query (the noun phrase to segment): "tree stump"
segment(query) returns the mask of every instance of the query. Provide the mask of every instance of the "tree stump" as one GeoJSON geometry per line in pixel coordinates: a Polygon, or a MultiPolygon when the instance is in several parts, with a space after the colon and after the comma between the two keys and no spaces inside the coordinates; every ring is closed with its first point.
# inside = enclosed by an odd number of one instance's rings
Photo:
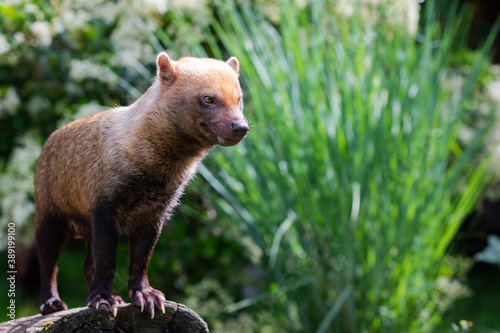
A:
{"type": "Polygon", "coordinates": [[[75,308],[57,312],[43,316],[39,314],[34,316],[16,319],[14,325],[8,322],[0,323],[0,332],[26,333],[43,332],[56,332],[93,333],[104,332],[108,333],[117,332],[130,332],[153,333],[159,332],[172,333],[202,333],[209,332],[207,325],[196,313],[185,306],[174,302],[167,301],[164,315],[158,308],[153,319],[150,318],[150,314],[145,312],[141,313],[137,306],[129,304],[120,306],[116,318],[103,309],[96,310],[88,307],[75,308]]]}

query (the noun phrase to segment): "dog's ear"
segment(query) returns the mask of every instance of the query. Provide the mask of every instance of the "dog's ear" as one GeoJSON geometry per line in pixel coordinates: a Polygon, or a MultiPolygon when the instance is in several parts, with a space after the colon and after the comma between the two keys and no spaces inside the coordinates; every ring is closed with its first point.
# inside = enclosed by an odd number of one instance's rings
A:
{"type": "Polygon", "coordinates": [[[158,56],[156,61],[157,67],[157,75],[159,79],[162,84],[171,84],[175,81],[177,77],[177,73],[176,73],[174,61],[171,60],[167,53],[161,52],[158,56]]]}
{"type": "Polygon", "coordinates": [[[233,56],[225,62],[236,72],[239,77],[240,73],[240,66],[239,62],[237,58],[233,56]]]}

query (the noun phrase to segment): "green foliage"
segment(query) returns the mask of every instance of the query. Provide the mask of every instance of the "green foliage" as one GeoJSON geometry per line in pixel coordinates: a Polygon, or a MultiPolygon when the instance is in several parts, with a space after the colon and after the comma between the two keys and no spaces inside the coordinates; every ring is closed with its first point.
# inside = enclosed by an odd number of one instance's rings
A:
{"type": "MultiPolygon", "coordinates": [[[[29,130],[35,130],[45,138],[56,126],[56,121],[64,115],[74,113],[80,103],[86,103],[89,98],[111,103],[113,92],[99,82],[91,83],[84,80],[72,80],[71,60],[99,57],[109,60],[111,51],[103,46],[102,39],[108,37],[110,33],[104,27],[105,23],[102,18],[95,18],[91,21],[83,21],[74,17],[69,19],[67,10],[65,16],[60,6],[52,6],[44,1],[19,1],[11,4],[7,2],[0,6],[0,21],[2,25],[1,35],[5,42],[5,47],[0,58],[0,89],[3,98],[0,102],[3,106],[0,116],[0,158],[4,159],[9,155],[18,137],[29,130]],[[9,100],[16,101],[5,105],[5,96],[11,96],[9,100]]],[[[74,15],[82,13],[75,8],[70,12],[74,15]]],[[[112,24],[108,22],[108,27],[112,24]]]]}
{"type": "Polygon", "coordinates": [[[490,129],[487,125],[463,151],[458,144],[458,128],[463,121],[462,106],[486,60],[484,53],[478,55],[465,78],[450,75],[447,70],[449,53],[456,48],[468,21],[452,6],[442,27],[435,18],[436,2],[427,3],[421,31],[414,39],[411,33],[384,16],[384,7],[370,7],[368,12],[381,20],[365,20],[363,9],[355,11],[348,17],[336,14],[334,2],[314,2],[302,9],[286,1],[281,7],[281,19],[276,27],[246,5],[223,0],[217,8],[218,20],[213,23],[214,36],[223,43],[210,43],[211,51],[220,58],[226,50],[240,59],[247,96],[246,101],[252,128],[244,144],[214,156],[200,171],[221,197],[214,199],[219,209],[238,223],[265,255],[261,263],[275,282],[270,292],[234,305],[236,309],[271,300],[278,309],[276,317],[283,322],[287,331],[324,332],[430,330],[440,319],[440,313],[445,310],[432,295],[446,295],[449,304],[453,298],[468,294],[442,274],[444,253],[486,182],[484,160],[475,169],[467,165],[476,152],[490,129]]]}

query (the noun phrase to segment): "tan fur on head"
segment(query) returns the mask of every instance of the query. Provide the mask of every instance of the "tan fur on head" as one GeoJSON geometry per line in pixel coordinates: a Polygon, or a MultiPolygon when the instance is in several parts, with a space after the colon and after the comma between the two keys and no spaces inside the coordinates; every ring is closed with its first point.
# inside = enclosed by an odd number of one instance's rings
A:
{"type": "Polygon", "coordinates": [[[169,112],[177,114],[177,116],[169,118],[175,122],[175,126],[180,129],[190,137],[194,138],[204,145],[212,146],[217,144],[226,145],[232,145],[240,140],[233,140],[230,126],[231,122],[241,119],[246,122],[242,114],[242,105],[240,105],[242,94],[238,79],[238,61],[234,58],[228,62],[211,59],[186,57],[175,62],[175,69],[178,74],[178,78],[165,94],[165,105],[168,105],[169,112]],[[210,111],[200,109],[200,104],[204,96],[208,96],[214,99],[216,110],[210,111]],[[186,110],[194,110],[187,113],[186,110]]]}

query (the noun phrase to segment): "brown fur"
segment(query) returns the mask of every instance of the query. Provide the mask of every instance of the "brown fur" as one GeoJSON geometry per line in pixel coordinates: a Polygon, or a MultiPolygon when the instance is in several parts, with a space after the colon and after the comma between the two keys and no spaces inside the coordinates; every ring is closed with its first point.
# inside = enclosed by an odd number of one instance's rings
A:
{"type": "MultiPolygon", "coordinates": [[[[99,262],[107,263],[103,256],[112,256],[114,244],[108,245],[102,235],[95,235],[97,229],[110,234],[110,241],[114,241],[114,233],[120,231],[134,236],[151,229],[145,237],[151,240],[147,248],[131,249],[131,280],[129,287],[133,302],[154,312],[152,303],[161,308],[162,294],[149,287],[145,274],[134,270],[144,270],[142,261],[134,264],[132,251],[143,253],[146,268],[159,232],[164,222],[177,204],[185,186],[195,173],[198,163],[214,145],[234,145],[246,136],[248,125],[242,114],[242,92],[238,81],[239,63],[234,57],[226,62],[210,59],[188,58],[172,61],[164,52],[157,57],[158,79],[140,99],[130,106],[111,109],[73,122],[55,131],[48,139],[42,151],[35,173],[36,231],[41,263],[42,285],[42,313],[48,313],[65,308],[57,293],[55,262],[60,248],[47,242],[62,242],[70,235],[84,238],[89,247],[84,274],[91,290],[88,301],[92,307],[94,301],[112,311],[116,310],[109,285],[109,276],[114,274],[114,257],[108,269],[100,268],[99,262]],[[203,96],[210,96],[215,103],[205,103],[203,96]]],[[[140,242],[131,236],[130,246],[141,247],[140,242]]]]}

